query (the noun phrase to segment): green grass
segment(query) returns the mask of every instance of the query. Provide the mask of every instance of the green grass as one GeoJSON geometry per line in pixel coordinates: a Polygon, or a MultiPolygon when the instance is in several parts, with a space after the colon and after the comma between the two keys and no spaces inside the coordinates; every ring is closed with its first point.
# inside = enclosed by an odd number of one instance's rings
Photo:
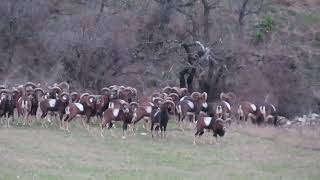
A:
{"type": "Polygon", "coordinates": [[[116,137],[111,137],[110,132],[106,132],[106,137],[101,139],[98,128],[94,128],[88,133],[76,122],[72,122],[72,134],[67,134],[53,127],[46,129],[35,126],[31,128],[25,127],[0,128],[0,179],[8,180],[13,179],[46,179],[50,180],[75,179],[79,180],[100,179],[206,179],[274,179],[320,179],[319,164],[320,152],[294,147],[288,144],[281,143],[263,138],[259,138],[248,135],[234,129],[230,129],[224,138],[220,140],[218,144],[210,145],[208,142],[212,135],[205,134],[202,140],[207,140],[206,144],[193,145],[193,129],[183,132],[176,130],[176,124],[170,124],[167,139],[151,139],[150,134],[143,136],[139,134],[146,130],[139,129],[136,135],[129,134],[126,140],[121,140],[121,129],[114,130],[116,137]]]}

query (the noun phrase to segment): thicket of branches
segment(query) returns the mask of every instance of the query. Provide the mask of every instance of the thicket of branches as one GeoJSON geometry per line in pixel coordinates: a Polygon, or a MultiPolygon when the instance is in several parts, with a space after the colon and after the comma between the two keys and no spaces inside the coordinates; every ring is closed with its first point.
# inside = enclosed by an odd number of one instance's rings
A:
{"type": "MultiPolygon", "coordinates": [[[[179,84],[178,76],[180,70],[187,65],[186,61],[187,55],[180,44],[198,41],[209,47],[214,64],[208,74],[208,62],[202,62],[197,65],[197,71],[194,82],[196,88],[208,91],[211,99],[217,98],[220,91],[235,91],[242,100],[262,101],[268,93],[271,101],[279,106],[282,113],[288,115],[313,111],[319,111],[319,83],[320,53],[317,48],[320,43],[319,19],[308,11],[289,9],[283,0],[125,0],[34,0],[30,1],[20,0],[3,0],[0,5],[0,79],[2,83],[13,84],[31,80],[44,84],[67,80],[71,82],[71,86],[79,88],[99,89],[105,85],[120,84],[135,86],[145,94],[156,88],[179,84]]],[[[192,50],[194,56],[199,49],[195,46],[192,50]]]]}

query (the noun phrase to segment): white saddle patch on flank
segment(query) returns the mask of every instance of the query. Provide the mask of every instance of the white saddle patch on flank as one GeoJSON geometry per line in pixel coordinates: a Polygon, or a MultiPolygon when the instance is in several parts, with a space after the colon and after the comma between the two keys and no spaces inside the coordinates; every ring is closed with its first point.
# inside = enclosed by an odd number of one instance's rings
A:
{"type": "Polygon", "coordinates": [[[151,113],[152,111],[152,107],[151,106],[147,106],[146,108],[145,106],[145,109],[147,113],[151,113]]]}
{"type": "Polygon", "coordinates": [[[208,105],[205,101],[203,104],[202,102],[202,107],[205,108],[209,107],[208,106],[208,105]]]}
{"type": "Polygon", "coordinates": [[[212,117],[204,117],[204,122],[206,126],[209,126],[212,120],[212,117]]]}
{"type": "Polygon", "coordinates": [[[194,103],[188,100],[187,102],[188,106],[192,109],[194,109],[194,103]]]}
{"type": "Polygon", "coordinates": [[[119,114],[119,110],[121,109],[113,109],[112,112],[114,117],[117,117],[119,114]]]}
{"type": "Polygon", "coordinates": [[[183,97],[179,100],[182,101],[186,98],[188,97],[186,96],[183,97]]]}
{"type": "Polygon", "coordinates": [[[55,107],[56,103],[56,99],[49,99],[48,102],[49,102],[49,106],[52,108],[55,107]]]}
{"type": "Polygon", "coordinates": [[[260,106],[259,109],[261,113],[265,115],[266,113],[266,107],[264,106],[260,106]]]}
{"type": "Polygon", "coordinates": [[[239,104],[238,112],[240,115],[243,114],[242,106],[240,105],[239,104]]]}
{"type": "Polygon", "coordinates": [[[1,99],[0,97],[1,100],[5,99],[6,96],[3,94],[1,94],[1,99]]]}
{"type": "Polygon", "coordinates": [[[222,101],[227,107],[230,111],[231,109],[231,107],[229,103],[225,101],[222,101]]]}
{"type": "Polygon", "coordinates": [[[69,115],[70,113],[70,107],[68,105],[65,109],[66,114],[69,115]]]}
{"type": "Polygon", "coordinates": [[[114,108],[114,103],[112,102],[110,102],[108,106],[108,108],[114,108]]]}
{"type": "Polygon", "coordinates": [[[256,105],[255,105],[251,103],[250,105],[253,111],[256,111],[257,110],[256,105]]]}
{"type": "Polygon", "coordinates": [[[180,114],[182,112],[180,103],[176,108],[177,109],[177,113],[180,114]]]}
{"type": "Polygon", "coordinates": [[[157,111],[154,115],[155,118],[160,111],[157,111]]]}
{"type": "Polygon", "coordinates": [[[274,111],[276,111],[276,109],[274,105],[272,104],[270,104],[274,111]]]}
{"type": "Polygon", "coordinates": [[[84,110],[84,108],[82,104],[80,103],[75,103],[76,107],[81,111],[79,112],[83,112],[84,110]]]}
{"type": "Polygon", "coordinates": [[[223,106],[219,105],[216,107],[216,112],[217,114],[221,114],[223,112],[222,107],[223,106]]]}

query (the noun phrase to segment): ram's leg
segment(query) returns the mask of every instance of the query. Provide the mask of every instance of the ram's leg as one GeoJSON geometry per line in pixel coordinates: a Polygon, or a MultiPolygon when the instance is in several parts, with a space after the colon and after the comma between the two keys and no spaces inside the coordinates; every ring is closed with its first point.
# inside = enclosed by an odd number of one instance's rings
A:
{"type": "Polygon", "coordinates": [[[89,133],[90,131],[90,116],[87,116],[86,127],[86,129],[89,133]]]}
{"type": "Polygon", "coordinates": [[[8,128],[12,127],[10,125],[10,119],[11,118],[7,117],[7,128],[8,128]]]}
{"type": "Polygon", "coordinates": [[[152,122],[151,124],[150,130],[151,132],[152,138],[154,138],[153,131],[154,124],[152,122]]]}
{"type": "Polygon", "coordinates": [[[105,129],[101,124],[101,128],[100,126],[101,130],[100,131],[100,136],[103,137],[104,137],[104,129],[105,129]]]}
{"type": "Polygon", "coordinates": [[[123,134],[122,139],[126,139],[126,134],[128,126],[126,123],[123,123],[123,134]]]}
{"type": "Polygon", "coordinates": [[[180,120],[179,123],[179,127],[184,133],[183,123],[186,116],[184,115],[182,115],[180,120]]]}
{"type": "Polygon", "coordinates": [[[25,111],[24,112],[22,118],[23,116],[23,126],[25,126],[27,122],[27,115],[25,111]]]}

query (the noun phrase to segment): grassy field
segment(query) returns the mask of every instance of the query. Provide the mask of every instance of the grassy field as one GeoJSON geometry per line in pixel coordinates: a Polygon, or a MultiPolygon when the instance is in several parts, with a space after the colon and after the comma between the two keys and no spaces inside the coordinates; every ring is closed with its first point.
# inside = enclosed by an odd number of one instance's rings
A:
{"type": "MultiPolygon", "coordinates": [[[[111,137],[108,131],[105,138],[101,138],[97,128],[92,128],[89,134],[76,121],[72,123],[72,133],[68,134],[59,130],[54,126],[46,129],[39,126],[23,127],[0,128],[0,179],[7,180],[13,179],[52,180],[68,179],[72,180],[105,179],[136,179],[140,180],[147,179],[233,179],[241,180],[254,179],[264,180],[277,179],[309,179],[320,180],[320,151],[316,148],[319,144],[318,138],[312,138],[300,131],[292,134],[290,130],[267,128],[258,129],[250,127],[243,128],[235,127],[230,128],[224,138],[220,140],[218,144],[209,145],[209,134],[205,134],[202,140],[207,140],[207,144],[192,145],[194,130],[183,132],[176,130],[176,124],[170,124],[167,139],[158,139],[152,140],[149,133],[145,136],[139,134],[144,131],[140,128],[135,136],[131,135],[126,139],[122,141],[120,128],[114,131],[117,137],[111,137]],[[307,146],[304,146],[303,135],[308,139],[307,146]],[[309,141],[314,141],[313,148],[308,146],[309,141]]],[[[318,130],[314,134],[319,135],[318,130]]]]}

